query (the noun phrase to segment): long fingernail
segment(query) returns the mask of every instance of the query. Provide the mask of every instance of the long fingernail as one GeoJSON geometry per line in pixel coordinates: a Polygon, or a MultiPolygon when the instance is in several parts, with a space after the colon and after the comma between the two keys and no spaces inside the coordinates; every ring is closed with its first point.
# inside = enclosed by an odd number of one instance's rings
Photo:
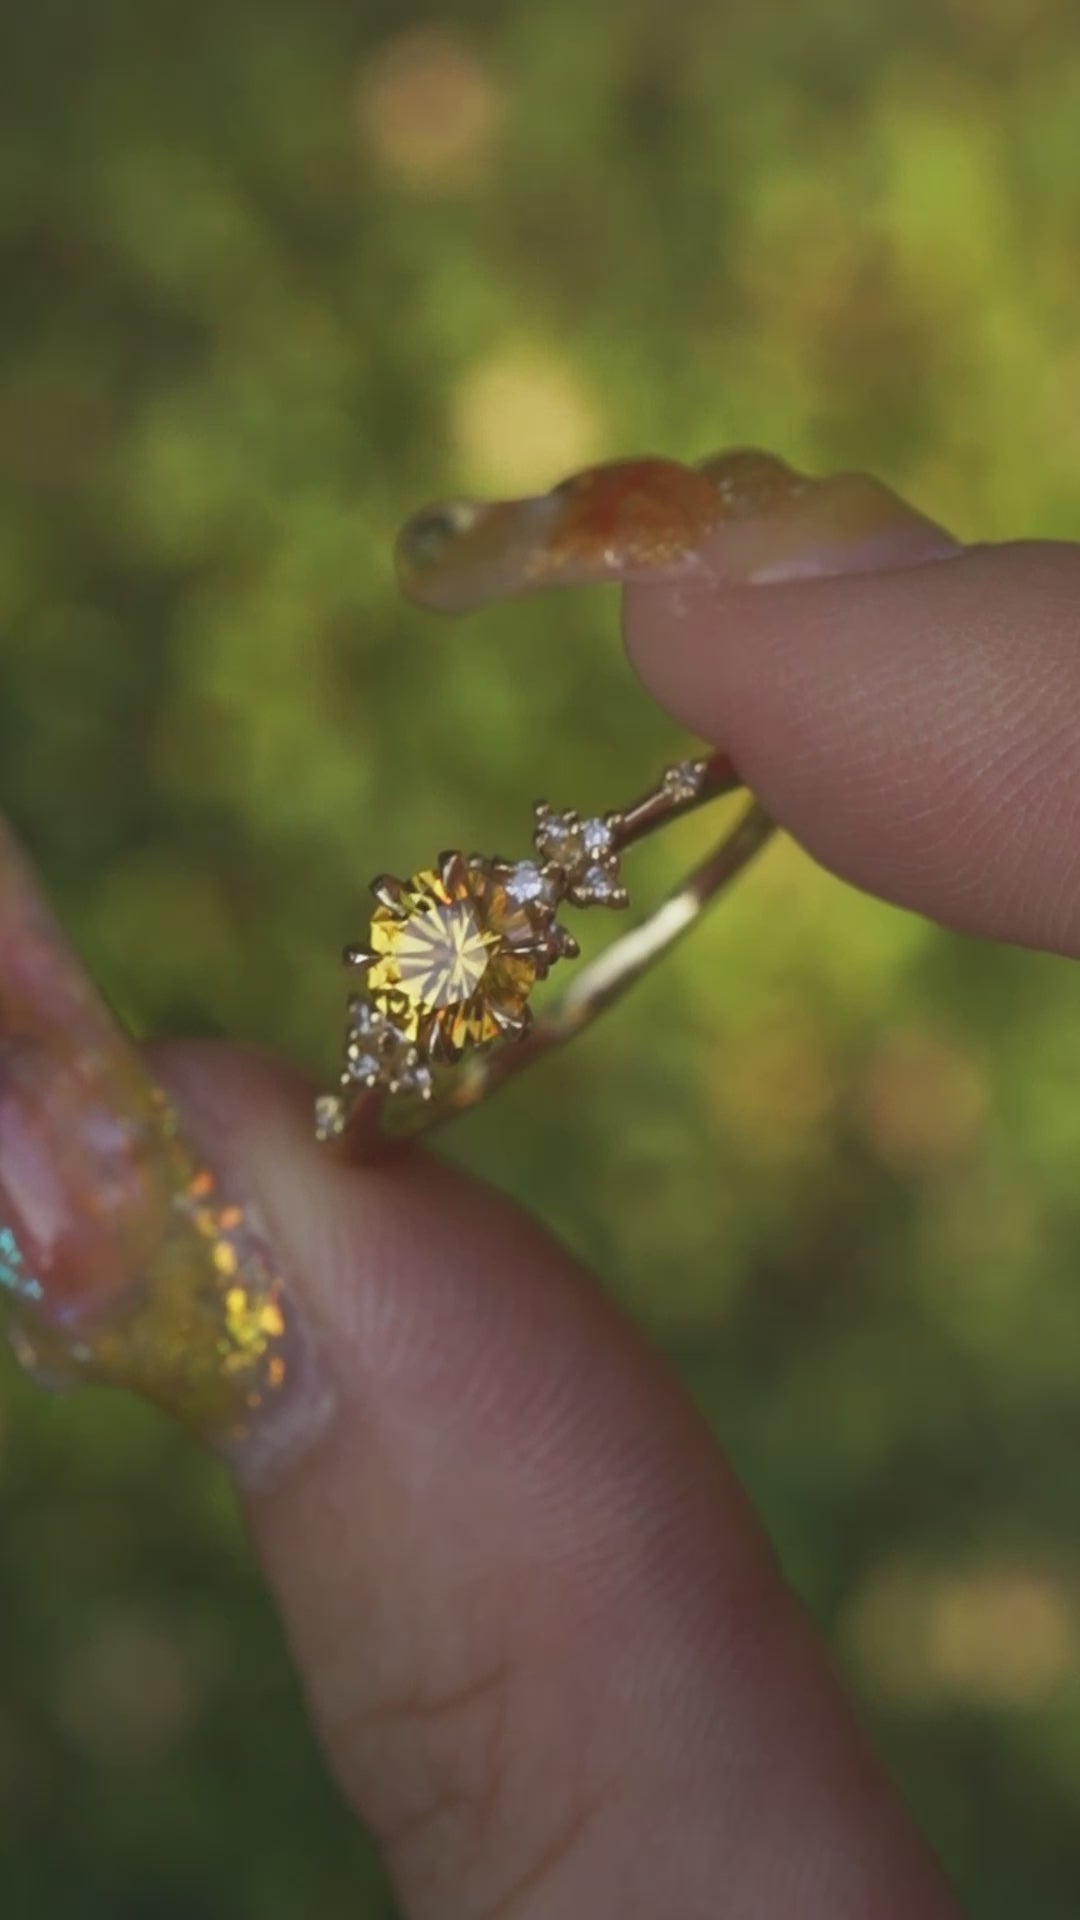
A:
{"type": "Polygon", "coordinates": [[[761,583],[917,565],[961,551],[956,541],[880,483],[856,472],[812,480],[766,452],[740,449],[710,458],[696,467],[653,457],[622,460],[578,473],[545,495],[510,501],[453,500],[423,509],[403,527],[397,546],[398,573],[404,591],[422,605],[448,612],[462,612],[492,600],[555,586],[610,580],[730,581],[761,583]]]}
{"type": "Polygon", "coordinates": [[[437,503],[416,513],[400,531],[396,552],[399,581],[408,596],[423,605],[445,612],[459,613],[492,600],[554,587],[684,570],[718,516],[717,494],[706,475],[675,461],[648,457],[623,460],[580,471],[544,495],[496,502],[456,500],[437,503]]]}
{"type": "Polygon", "coordinates": [[[0,1291],[7,1292],[11,1338],[20,1360],[45,1384],[100,1383],[132,1389],[171,1413],[221,1453],[245,1486],[266,1484],[323,1430],[333,1399],[314,1334],[305,1322],[252,1204],[221,1191],[214,1173],[186,1137],[175,1111],[111,1016],[66,944],[9,830],[0,821],[0,1291]]]}
{"type": "Polygon", "coordinates": [[[703,462],[701,469],[713,483],[722,508],[720,516],[700,545],[700,559],[710,578],[750,584],[771,584],[819,577],[900,569],[946,558],[961,551],[960,543],[870,475],[845,472],[818,480],[798,473],[777,457],[757,451],[736,450],[703,462]]]}

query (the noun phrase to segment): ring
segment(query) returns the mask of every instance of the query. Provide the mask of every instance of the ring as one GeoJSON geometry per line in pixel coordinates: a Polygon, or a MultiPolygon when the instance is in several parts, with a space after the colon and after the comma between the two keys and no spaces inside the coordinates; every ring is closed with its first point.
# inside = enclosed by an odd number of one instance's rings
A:
{"type": "MultiPolygon", "coordinates": [[[[655,786],[623,810],[589,818],[537,804],[531,857],[515,862],[452,851],[404,881],[383,875],[373,882],[376,905],[366,940],[345,950],[346,965],[364,974],[363,990],[350,998],[339,1087],[316,1101],[315,1130],[322,1141],[342,1140],[361,1119],[393,1137],[420,1132],[475,1104],[534,1060],[571,1039],[620,996],[686,932],[775,830],[766,812],[753,798],[732,831],[655,912],[584,967],[561,997],[534,1017],[530,996],[554,967],[578,956],[578,942],[558,917],[564,908],[624,910],[630,902],[621,867],[624,855],[646,834],[743,784],[726,753],[670,765],[655,786]]],[[[741,449],[691,467],[652,456],[613,462],[578,473],[543,496],[507,501],[449,500],[419,510],[398,535],[397,564],[401,587],[418,605],[459,614],[495,599],[559,586],[640,578],[694,579],[719,524],[799,500],[807,482],[773,457],[741,449]]]]}
{"type": "Polygon", "coordinates": [[[657,910],[586,965],[555,1003],[534,1016],[530,996],[554,967],[578,957],[578,942],[559,916],[565,908],[624,910],[631,904],[622,869],[623,856],[645,836],[740,785],[724,754],[670,765],[658,783],[625,809],[590,818],[536,804],[532,856],[517,862],[451,850],[404,881],[382,874],[371,884],[376,903],[365,941],[345,948],[345,965],[364,976],[363,988],[349,999],[340,1087],[316,1101],[317,1138],[331,1142],[347,1135],[360,1113],[375,1115],[380,1131],[395,1138],[415,1134],[477,1103],[536,1058],[571,1039],[620,996],[683,935],[768,839],[774,823],[754,800],[730,832],[657,910]]]}

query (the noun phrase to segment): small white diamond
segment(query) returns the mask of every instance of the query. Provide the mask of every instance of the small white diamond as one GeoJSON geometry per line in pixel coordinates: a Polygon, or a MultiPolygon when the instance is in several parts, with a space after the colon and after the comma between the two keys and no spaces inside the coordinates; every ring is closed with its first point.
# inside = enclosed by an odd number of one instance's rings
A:
{"type": "Polygon", "coordinates": [[[317,1138],[321,1141],[327,1141],[340,1137],[344,1130],[345,1120],[345,1111],[343,1103],[339,1097],[334,1095],[325,1095],[318,1098],[315,1104],[315,1124],[317,1138]]]}
{"type": "Polygon", "coordinates": [[[544,874],[536,864],[531,862],[522,862],[517,865],[506,881],[506,892],[519,904],[528,904],[544,899],[546,891],[546,883],[544,874]]]}
{"type": "Polygon", "coordinates": [[[540,822],[535,836],[538,849],[564,867],[573,867],[580,854],[579,831],[576,822],[566,815],[554,815],[540,822]]]}
{"type": "Polygon", "coordinates": [[[606,869],[594,865],[586,871],[581,882],[582,889],[593,899],[601,902],[611,898],[616,889],[617,881],[606,869]]]}
{"type": "Polygon", "coordinates": [[[686,801],[695,797],[701,790],[707,769],[707,761],[684,761],[665,770],[662,783],[664,792],[677,801],[686,801]]]}
{"type": "Polygon", "coordinates": [[[391,1096],[416,1094],[425,1099],[430,1098],[433,1087],[433,1077],[427,1065],[420,1064],[415,1058],[400,1065],[390,1076],[386,1083],[391,1096]]]}
{"type": "Polygon", "coordinates": [[[598,818],[591,818],[585,821],[581,829],[581,840],[586,855],[594,860],[608,853],[612,846],[612,832],[606,822],[598,818]]]}
{"type": "Polygon", "coordinates": [[[377,1056],[369,1051],[350,1047],[347,1054],[348,1068],[351,1077],[356,1080],[365,1083],[378,1078],[381,1071],[381,1064],[377,1056]]]}

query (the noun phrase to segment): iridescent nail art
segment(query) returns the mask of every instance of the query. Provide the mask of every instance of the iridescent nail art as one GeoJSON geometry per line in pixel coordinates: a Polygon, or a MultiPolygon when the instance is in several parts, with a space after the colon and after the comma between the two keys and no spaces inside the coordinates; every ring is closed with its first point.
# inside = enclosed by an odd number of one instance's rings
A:
{"type": "Polygon", "coordinates": [[[161,1406],[217,1448],[247,1483],[262,1480],[326,1423],[330,1402],[314,1340],[300,1317],[254,1208],[227,1196],[182,1129],[177,1114],[77,964],[45,904],[9,831],[0,822],[0,1291],[7,1293],[9,1334],[19,1359],[45,1385],[96,1382],[131,1389],[161,1406]]]}

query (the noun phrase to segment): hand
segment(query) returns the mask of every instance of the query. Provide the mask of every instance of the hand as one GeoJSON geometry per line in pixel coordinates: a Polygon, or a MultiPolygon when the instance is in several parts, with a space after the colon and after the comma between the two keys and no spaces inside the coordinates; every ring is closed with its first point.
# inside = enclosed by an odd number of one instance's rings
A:
{"type": "MultiPolygon", "coordinates": [[[[339,1402],[332,1424],[278,1490],[250,1500],[253,1532],[286,1622],[322,1742],[346,1795],[380,1840],[409,1920],[699,1919],[943,1920],[957,1908],[855,1725],[811,1629],[783,1582],[732,1475],[676,1381],[575,1264],[507,1203],[415,1152],[365,1167],[345,1166],[310,1143],[310,1093],[285,1074],[234,1050],[195,1044],[160,1050],[160,1073],[226,1175],[254,1193],[326,1336],[339,1402]]],[[[1080,700],[1080,550],[1048,545],[957,553],[947,541],[907,542],[899,507],[894,540],[842,550],[797,514],[785,524],[785,566],[752,570],[718,535],[704,576],[632,584],[625,613],[631,657],[647,686],[686,726],[724,747],[780,822],[837,873],[954,926],[1068,952],[1080,951],[1077,723],[1080,700]]]]}

